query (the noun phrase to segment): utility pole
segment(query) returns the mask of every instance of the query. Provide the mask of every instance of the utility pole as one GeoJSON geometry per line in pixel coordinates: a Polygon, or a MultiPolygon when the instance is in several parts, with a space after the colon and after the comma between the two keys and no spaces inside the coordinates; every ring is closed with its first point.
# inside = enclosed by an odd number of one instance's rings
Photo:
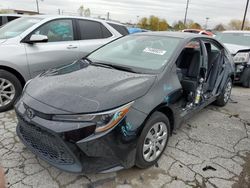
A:
{"type": "Polygon", "coordinates": [[[207,29],[208,25],[208,23],[209,17],[206,17],[205,29],[207,29]]]}
{"type": "Polygon", "coordinates": [[[110,20],[110,12],[107,12],[107,20],[110,20]]]}
{"type": "Polygon", "coordinates": [[[38,15],[40,13],[39,8],[39,4],[38,0],[36,0],[37,11],[38,15]]]}
{"type": "Polygon", "coordinates": [[[189,4],[189,0],[187,0],[186,8],[184,20],[184,26],[186,26],[187,16],[189,4]]]}
{"type": "Polygon", "coordinates": [[[243,20],[241,30],[244,30],[244,27],[247,13],[249,2],[249,0],[247,0],[245,11],[243,20]]]}

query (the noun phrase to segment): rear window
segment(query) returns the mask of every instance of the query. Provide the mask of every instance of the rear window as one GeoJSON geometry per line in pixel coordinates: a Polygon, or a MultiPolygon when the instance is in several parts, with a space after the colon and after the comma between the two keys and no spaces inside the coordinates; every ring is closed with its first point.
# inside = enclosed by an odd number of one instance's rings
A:
{"type": "Polygon", "coordinates": [[[80,38],[81,40],[98,39],[107,38],[112,36],[112,35],[108,29],[100,23],[98,22],[86,20],[78,20],[80,32],[80,38]]]}
{"type": "Polygon", "coordinates": [[[107,23],[122,35],[128,35],[129,33],[129,32],[125,26],[115,24],[111,23],[107,23]]]}
{"type": "Polygon", "coordinates": [[[7,18],[8,22],[12,21],[20,17],[16,16],[8,16],[7,18]]]}

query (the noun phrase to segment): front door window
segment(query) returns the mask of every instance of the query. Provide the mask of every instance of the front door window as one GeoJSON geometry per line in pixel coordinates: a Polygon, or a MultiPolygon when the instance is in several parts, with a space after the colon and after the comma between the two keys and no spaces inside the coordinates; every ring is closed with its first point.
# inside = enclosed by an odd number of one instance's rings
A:
{"type": "Polygon", "coordinates": [[[73,41],[74,39],[73,29],[73,25],[72,20],[66,19],[64,20],[57,20],[49,22],[42,26],[34,32],[33,33],[33,34],[42,35],[46,35],[48,38],[48,42],[54,42],[69,41],[73,41]]]}

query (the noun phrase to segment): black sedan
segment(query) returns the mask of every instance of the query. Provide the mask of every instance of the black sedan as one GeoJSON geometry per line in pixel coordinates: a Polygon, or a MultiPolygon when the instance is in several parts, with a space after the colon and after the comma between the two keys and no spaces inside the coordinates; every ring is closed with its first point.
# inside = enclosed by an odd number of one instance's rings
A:
{"type": "Polygon", "coordinates": [[[26,84],[23,94],[15,107],[18,120],[17,133],[22,142],[33,152],[47,162],[63,170],[76,173],[109,172],[131,167],[135,165],[141,168],[146,168],[155,164],[162,154],[173,130],[178,128],[183,122],[209,104],[214,103],[220,106],[226,105],[230,97],[234,75],[233,61],[228,51],[216,40],[209,37],[187,33],[161,32],[149,32],[127,36],[114,41],[97,50],[86,57],[65,67],[48,71],[26,84]]]}

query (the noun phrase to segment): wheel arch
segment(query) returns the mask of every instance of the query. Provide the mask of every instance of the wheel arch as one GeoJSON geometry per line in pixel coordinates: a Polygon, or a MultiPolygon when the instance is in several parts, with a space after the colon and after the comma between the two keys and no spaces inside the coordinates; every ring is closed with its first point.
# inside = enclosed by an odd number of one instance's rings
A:
{"type": "Polygon", "coordinates": [[[163,103],[157,106],[148,114],[146,119],[144,120],[143,125],[140,131],[140,135],[142,131],[144,127],[144,126],[147,121],[151,116],[154,112],[160,112],[164,114],[169,120],[170,124],[171,131],[171,135],[175,127],[175,120],[173,111],[170,107],[163,103]]]}
{"type": "Polygon", "coordinates": [[[15,76],[17,77],[17,78],[21,83],[21,84],[23,88],[26,82],[24,78],[21,73],[14,69],[10,67],[2,65],[0,65],[0,69],[7,71],[11,73],[15,76]]]}
{"type": "Polygon", "coordinates": [[[158,106],[158,107],[154,110],[162,113],[167,117],[168,117],[170,123],[171,133],[173,132],[175,125],[174,114],[172,109],[168,106],[163,104],[163,105],[158,106]]]}

